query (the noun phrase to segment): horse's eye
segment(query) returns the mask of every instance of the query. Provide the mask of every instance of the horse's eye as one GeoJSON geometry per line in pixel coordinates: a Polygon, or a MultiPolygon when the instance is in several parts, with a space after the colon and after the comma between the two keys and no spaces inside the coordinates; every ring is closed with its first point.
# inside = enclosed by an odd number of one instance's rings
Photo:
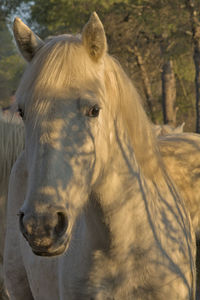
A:
{"type": "Polygon", "coordinates": [[[20,108],[18,108],[18,112],[21,118],[23,119],[24,115],[24,111],[20,108]]]}
{"type": "Polygon", "coordinates": [[[92,117],[98,117],[100,109],[98,105],[96,103],[94,106],[90,107],[87,113],[87,116],[92,117]]]}

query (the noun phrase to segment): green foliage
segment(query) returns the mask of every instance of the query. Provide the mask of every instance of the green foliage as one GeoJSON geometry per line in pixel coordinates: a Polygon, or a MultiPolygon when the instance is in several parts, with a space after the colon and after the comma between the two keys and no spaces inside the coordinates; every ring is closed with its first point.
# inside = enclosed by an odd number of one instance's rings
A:
{"type": "Polygon", "coordinates": [[[0,60],[0,76],[5,78],[6,81],[10,81],[12,84],[15,79],[17,74],[18,75],[19,74],[22,68],[23,64],[19,55],[15,54],[8,56],[6,56],[0,60]],[[19,68],[20,64],[22,66],[19,68]]]}
{"type": "Polygon", "coordinates": [[[9,98],[13,90],[16,89],[18,82],[23,70],[24,63],[21,58],[18,54],[16,50],[16,46],[14,44],[12,36],[7,26],[6,25],[5,20],[4,18],[4,23],[1,19],[0,38],[0,106],[5,106],[9,102],[9,98]]]}
{"type": "Polygon", "coordinates": [[[104,14],[114,5],[121,2],[128,3],[128,0],[121,1],[121,0],[59,0],[37,0],[33,1],[27,0],[22,1],[18,0],[3,0],[7,15],[12,14],[17,12],[17,8],[21,8],[28,4],[30,5],[30,17],[28,21],[30,24],[34,22],[40,26],[36,26],[39,33],[43,38],[49,35],[66,32],[75,32],[79,31],[82,26],[88,19],[92,11],[98,11],[98,13],[102,19],[104,14]]]}

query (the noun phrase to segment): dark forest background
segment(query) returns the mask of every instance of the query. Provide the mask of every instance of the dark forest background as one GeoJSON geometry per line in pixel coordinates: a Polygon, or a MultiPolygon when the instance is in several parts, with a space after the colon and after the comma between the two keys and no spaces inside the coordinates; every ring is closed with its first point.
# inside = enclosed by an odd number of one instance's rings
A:
{"type": "Polygon", "coordinates": [[[1,0],[0,5],[0,107],[8,106],[11,93],[16,89],[25,65],[23,60],[18,53],[15,46],[11,30],[14,17],[18,16],[33,30],[42,38],[63,33],[79,33],[90,16],[91,12],[96,11],[103,22],[107,36],[110,54],[117,58],[131,78],[142,96],[147,113],[154,123],[160,124],[165,123],[175,126],[185,122],[185,131],[193,131],[200,132],[200,87],[200,0],[89,0],[36,0],[32,1],[26,0],[1,0]]]}

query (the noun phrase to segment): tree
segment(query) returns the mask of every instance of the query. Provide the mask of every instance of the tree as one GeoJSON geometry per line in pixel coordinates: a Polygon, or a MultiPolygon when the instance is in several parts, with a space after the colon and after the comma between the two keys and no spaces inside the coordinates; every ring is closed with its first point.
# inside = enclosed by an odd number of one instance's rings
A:
{"type": "Polygon", "coordinates": [[[175,107],[176,95],[176,84],[175,75],[173,69],[173,62],[174,61],[170,60],[168,62],[163,65],[162,78],[162,93],[163,109],[164,123],[167,124],[171,125],[173,127],[177,126],[176,125],[176,119],[177,107],[175,107]]]}
{"type": "Polygon", "coordinates": [[[193,56],[196,74],[195,75],[196,98],[196,132],[200,134],[200,5],[197,5],[197,1],[191,0],[186,0],[186,4],[190,13],[191,28],[192,32],[192,37],[194,48],[194,52],[193,56]]]}
{"type": "MultiPolygon", "coordinates": [[[[176,73],[173,81],[171,80],[161,85],[161,77],[163,82],[168,76],[162,76],[162,71],[165,70],[170,61],[173,61],[177,67],[176,61],[180,62],[180,57],[185,63],[185,59],[191,51],[191,45],[187,33],[189,30],[188,22],[189,18],[183,2],[181,1],[168,1],[162,0],[146,1],[142,0],[136,6],[136,1],[129,1],[130,5],[120,5],[118,13],[116,9],[111,12],[109,10],[106,20],[108,22],[107,31],[108,35],[113,46],[111,50],[120,60],[125,67],[126,65],[130,75],[139,82],[139,88],[141,88],[146,99],[147,107],[152,120],[158,120],[158,114],[161,109],[161,103],[165,103],[169,107],[171,106],[166,103],[171,102],[171,98],[167,99],[170,93],[162,92],[160,87],[164,88],[171,83],[176,84],[176,73]],[[165,100],[160,101],[165,94],[165,100]],[[123,50],[121,48],[125,45],[123,50]]],[[[176,105],[171,105],[172,109],[167,113],[171,111],[172,115],[169,119],[175,122],[175,118],[180,99],[181,103],[183,98],[182,92],[185,96],[186,88],[183,83],[182,76],[186,79],[186,74],[182,74],[183,70],[182,66],[180,66],[182,70],[179,78],[181,85],[177,92],[178,100],[176,97],[176,105]],[[184,85],[184,91],[182,88],[184,85]]],[[[188,74],[187,79],[190,80],[192,74],[188,74]]],[[[179,64],[176,70],[179,74],[179,64]]],[[[183,105],[189,107],[188,102],[183,105]]],[[[189,106],[193,109],[192,102],[189,106]]],[[[192,69],[189,66],[188,70],[192,69]]],[[[176,88],[172,86],[172,89],[176,88]]]]}

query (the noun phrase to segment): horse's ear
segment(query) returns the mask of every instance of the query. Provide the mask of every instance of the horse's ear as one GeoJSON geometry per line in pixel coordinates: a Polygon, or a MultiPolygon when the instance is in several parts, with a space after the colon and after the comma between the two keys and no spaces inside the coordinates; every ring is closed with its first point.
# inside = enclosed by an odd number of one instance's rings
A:
{"type": "Polygon", "coordinates": [[[82,39],[83,43],[87,50],[90,56],[93,60],[98,61],[105,53],[107,49],[107,45],[106,36],[104,30],[104,28],[97,14],[94,11],[91,16],[88,22],[83,29],[82,35],[82,39]]]}
{"type": "Polygon", "coordinates": [[[27,61],[31,61],[34,56],[36,52],[44,43],[39,37],[30,30],[30,28],[23,23],[20,18],[15,18],[13,26],[13,31],[16,42],[20,51],[23,56],[27,61]]]}

